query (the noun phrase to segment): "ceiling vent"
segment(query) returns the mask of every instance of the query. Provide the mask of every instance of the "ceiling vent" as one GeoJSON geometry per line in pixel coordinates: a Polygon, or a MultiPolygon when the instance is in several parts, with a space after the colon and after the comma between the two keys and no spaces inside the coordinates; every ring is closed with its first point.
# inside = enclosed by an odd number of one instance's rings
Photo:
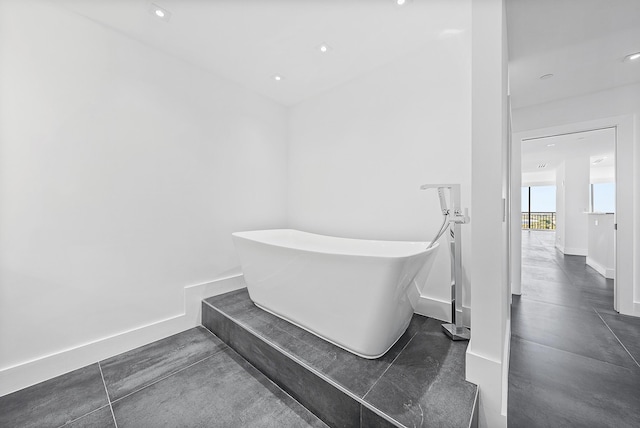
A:
{"type": "Polygon", "coordinates": [[[540,163],[542,164],[538,164],[537,168],[542,169],[547,167],[549,165],[545,163],[540,163]]]}

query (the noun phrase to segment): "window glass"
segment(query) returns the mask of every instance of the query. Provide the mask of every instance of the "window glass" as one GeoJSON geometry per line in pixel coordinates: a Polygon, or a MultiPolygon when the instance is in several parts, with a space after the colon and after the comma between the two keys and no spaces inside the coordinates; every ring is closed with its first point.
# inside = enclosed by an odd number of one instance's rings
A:
{"type": "Polygon", "coordinates": [[[522,194],[521,205],[522,213],[521,220],[523,229],[551,230],[555,229],[556,225],[555,213],[556,209],[556,186],[534,186],[532,187],[522,187],[522,194]],[[529,195],[531,205],[529,208],[529,195]]]}
{"type": "Polygon", "coordinates": [[[607,212],[611,213],[615,212],[615,183],[597,183],[592,185],[593,194],[592,208],[594,212],[607,212]]]}
{"type": "Polygon", "coordinates": [[[535,186],[531,188],[531,212],[556,212],[556,186],[535,186]]]}

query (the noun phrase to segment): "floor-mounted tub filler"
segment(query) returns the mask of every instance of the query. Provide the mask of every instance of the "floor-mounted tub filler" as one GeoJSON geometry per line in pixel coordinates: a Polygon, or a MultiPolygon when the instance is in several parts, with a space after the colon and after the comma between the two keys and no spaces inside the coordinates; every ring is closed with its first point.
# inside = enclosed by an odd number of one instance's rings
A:
{"type": "Polygon", "coordinates": [[[361,357],[373,359],[384,355],[405,331],[412,317],[419,295],[414,279],[422,268],[425,276],[431,268],[438,245],[425,242],[381,241],[350,239],[318,235],[290,229],[277,229],[233,233],[233,240],[240,259],[250,299],[259,307],[361,357]]]}
{"type": "Polygon", "coordinates": [[[457,315],[462,313],[462,279],[463,275],[462,264],[461,239],[461,225],[469,223],[470,219],[466,212],[463,215],[461,207],[460,184],[425,184],[420,187],[421,190],[433,189],[437,189],[443,217],[443,222],[441,227],[432,242],[437,242],[440,237],[450,228],[449,241],[451,261],[451,323],[446,323],[442,324],[442,329],[449,338],[455,341],[460,340],[470,340],[470,330],[463,325],[462,318],[457,315]],[[452,206],[452,210],[448,209],[445,193],[446,188],[449,192],[449,198],[452,206]]]}

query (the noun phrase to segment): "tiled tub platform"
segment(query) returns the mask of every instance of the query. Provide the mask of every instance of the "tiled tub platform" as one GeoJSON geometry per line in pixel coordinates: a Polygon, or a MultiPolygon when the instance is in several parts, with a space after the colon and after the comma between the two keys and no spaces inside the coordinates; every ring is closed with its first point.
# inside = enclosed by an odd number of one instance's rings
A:
{"type": "Polygon", "coordinates": [[[253,304],[245,288],[203,300],[202,323],[206,327],[318,417],[331,427],[476,427],[475,412],[477,397],[477,386],[464,380],[464,361],[467,342],[451,342],[441,331],[440,321],[415,315],[407,331],[384,357],[374,360],[360,358],[262,310],[253,304]]]}

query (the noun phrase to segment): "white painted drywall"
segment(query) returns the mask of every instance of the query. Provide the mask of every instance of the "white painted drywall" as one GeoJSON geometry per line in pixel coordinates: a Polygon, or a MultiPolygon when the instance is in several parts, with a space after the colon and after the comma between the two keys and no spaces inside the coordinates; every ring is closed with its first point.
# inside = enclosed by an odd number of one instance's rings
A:
{"type": "Polygon", "coordinates": [[[593,164],[590,168],[590,184],[599,183],[615,183],[615,166],[605,167],[594,167],[593,164]]]}
{"type": "Polygon", "coordinates": [[[557,177],[556,188],[560,190],[556,192],[556,245],[565,255],[587,256],[587,217],[585,213],[589,211],[590,160],[588,156],[578,156],[566,159],[556,171],[557,177]]]}
{"type": "Polygon", "coordinates": [[[608,278],[614,278],[614,214],[610,213],[590,213],[588,216],[588,253],[586,259],[586,264],[592,267],[602,275],[608,278]]]}
{"type": "Polygon", "coordinates": [[[263,97],[125,37],[121,34],[46,2],[0,2],[0,301],[0,370],[184,313],[184,287],[220,278],[239,265],[230,236],[231,231],[285,226],[286,219],[286,110],[263,97]]]}
{"type": "MultiPolygon", "coordinates": [[[[527,187],[556,185],[556,170],[551,171],[537,172],[523,172],[518,180],[522,182],[520,187],[527,187]]],[[[514,148],[521,149],[522,142],[518,140],[517,144],[514,144],[514,148]]]]}
{"type": "MultiPolygon", "coordinates": [[[[428,44],[412,54],[400,58],[390,64],[291,108],[290,113],[288,200],[289,224],[294,228],[322,234],[354,238],[402,240],[432,240],[442,221],[436,190],[420,191],[420,185],[427,183],[460,183],[462,187],[462,205],[469,208],[471,179],[470,172],[470,42],[468,25],[463,33],[428,44]]],[[[447,247],[442,246],[426,284],[420,277],[422,295],[441,303],[450,301],[450,271],[447,247]]],[[[464,261],[468,256],[472,224],[462,226],[464,261]]],[[[449,316],[446,302],[442,317],[449,316]]],[[[469,296],[465,293],[463,303],[468,306],[469,296]]]]}
{"type": "MultiPolygon", "coordinates": [[[[618,310],[623,314],[640,316],[640,251],[636,244],[640,239],[640,131],[640,84],[620,87],[583,96],[571,98],[515,110],[513,114],[513,127],[519,138],[546,135],[615,126],[617,139],[616,168],[616,221],[618,228],[616,241],[618,310]]],[[[624,64],[620,65],[637,67],[637,64],[624,64]]]]}
{"type": "Polygon", "coordinates": [[[565,214],[565,168],[565,162],[563,161],[556,167],[556,221],[555,242],[555,246],[563,253],[566,239],[565,214]]]}
{"type": "Polygon", "coordinates": [[[472,2],[472,112],[472,218],[477,226],[473,228],[471,260],[472,309],[471,314],[472,333],[466,356],[466,380],[477,383],[480,393],[478,421],[480,428],[507,427],[507,397],[510,333],[510,286],[508,278],[509,255],[508,251],[509,227],[505,210],[508,199],[508,95],[506,18],[503,0],[486,0],[481,2],[472,2]]]}
{"type": "MultiPolygon", "coordinates": [[[[511,187],[510,191],[511,205],[511,209],[510,262],[510,271],[511,293],[517,295],[521,295],[522,289],[522,248],[521,244],[522,226],[522,213],[520,192],[523,187],[534,186],[537,181],[531,177],[526,178],[525,174],[520,173],[522,146],[521,142],[513,140],[510,135],[511,155],[511,163],[510,167],[511,179],[511,187]]],[[[551,184],[555,186],[555,170],[551,184]]]]}

